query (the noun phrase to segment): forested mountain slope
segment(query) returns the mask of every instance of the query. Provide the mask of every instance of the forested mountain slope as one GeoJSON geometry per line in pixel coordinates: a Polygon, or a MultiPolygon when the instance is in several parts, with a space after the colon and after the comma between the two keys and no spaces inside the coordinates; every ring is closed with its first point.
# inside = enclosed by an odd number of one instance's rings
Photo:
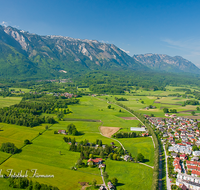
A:
{"type": "Polygon", "coordinates": [[[0,26],[0,67],[1,65],[0,77],[16,77],[20,75],[30,77],[53,77],[69,73],[76,73],[93,70],[134,70],[147,70],[149,69],[133,59],[123,51],[114,45],[99,42],[95,40],[88,40],[74,39],[69,37],[57,36],[42,36],[30,33],[11,27],[0,26]]]}

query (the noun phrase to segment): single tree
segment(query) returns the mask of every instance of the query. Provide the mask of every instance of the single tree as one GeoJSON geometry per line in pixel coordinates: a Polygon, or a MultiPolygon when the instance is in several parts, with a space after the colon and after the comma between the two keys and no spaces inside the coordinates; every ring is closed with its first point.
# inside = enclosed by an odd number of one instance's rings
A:
{"type": "Polygon", "coordinates": [[[31,143],[27,138],[25,141],[24,139],[24,144],[26,145],[31,143]]]}
{"type": "Polygon", "coordinates": [[[111,179],[111,183],[116,187],[118,182],[118,179],[114,177],[114,178],[111,179]]]}
{"type": "Polygon", "coordinates": [[[169,111],[168,108],[163,108],[163,112],[166,113],[170,112],[169,111]]]}
{"type": "Polygon", "coordinates": [[[137,159],[139,162],[143,162],[144,160],[144,155],[143,157],[142,153],[140,153],[137,155],[137,159]]]}
{"type": "Polygon", "coordinates": [[[95,187],[96,187],[97,181],[96,179],[93,179],[92,186],[95,187]]]}

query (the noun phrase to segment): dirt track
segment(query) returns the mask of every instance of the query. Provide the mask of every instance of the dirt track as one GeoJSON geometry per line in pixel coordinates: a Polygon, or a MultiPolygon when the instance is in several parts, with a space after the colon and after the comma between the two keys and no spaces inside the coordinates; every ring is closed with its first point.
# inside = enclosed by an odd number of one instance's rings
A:
{"type": "Polygon", "coordinates": [[[101,126],[100,129],[101,133],[105,136],[110,138],[110,137],[120,129],[119,127],[107,127],[101,126]]]}
{"type": "Polygon", "coordinates": [[[184,110],[186,111],[181,111],[177,113],[182,113],[195,111],[197,110],[184,110]]]}
{"type": "Polygon", "coordinates": [[[119,117],[126,120],[137,120],[137,118],[135,117],[119,117]]]}
{"type": "Polygon", "coordinates": [[[191,119],[200,119],[200,118],[199,114],[198,116],[183,116],[183,117],[191,119]]]}

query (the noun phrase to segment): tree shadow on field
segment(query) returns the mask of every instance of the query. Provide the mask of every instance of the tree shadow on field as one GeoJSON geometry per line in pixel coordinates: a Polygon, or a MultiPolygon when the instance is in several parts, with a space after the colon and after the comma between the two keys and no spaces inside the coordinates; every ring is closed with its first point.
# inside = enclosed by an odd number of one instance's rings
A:
{"type": "Polygon", "coordinates": [[[22,149],[18,149],[14,154],[18,154],[22,152],[22,149]]]}
{"type": "Polygon", "coordinates": [[[117,186],[122,186],[126,184],[123,183],[117,183],[117,186]]]}
{"type": "Polygon", "coordinates": [[[149,162],[149,159],[145,159],[144,158],[143,163],[148,162],[149,162]]]}
{"type": "Polygon", "coordinates": [[[81,136],[85,134],[84,132],[79,131],[77,135],[75,136],[81,136]]]}

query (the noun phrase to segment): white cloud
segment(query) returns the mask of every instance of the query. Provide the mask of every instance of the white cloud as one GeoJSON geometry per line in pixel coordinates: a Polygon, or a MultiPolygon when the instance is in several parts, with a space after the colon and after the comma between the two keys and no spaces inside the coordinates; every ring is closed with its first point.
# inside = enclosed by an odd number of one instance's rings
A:
{"type": "Polygon", "coordinates": [[[19,26],[15,25],[12,27],[17,28],[19,29],[19,26]]]}
{"type": "Polygon", "coordinates": [[[163,39],[165,40],[161,40],[167,43],[167,44],[171,46],[168,47],[175,48],[181,50],[191,52],[189,53],[195,52],[199,52],[200,54],[200,41],[199,39],[195,39],[179,40],[174,41],[176,40],[167,39],[163,39]]]}
{"type": "Polygon", "coordinates": [[[2,21],[1,24],[2,25],[6,27],[8,26],[8,23],[4,21],[2,21]]]}
{"type": "Polygon", "coordinates": [[[109,43],[109,41],[100,40],[100,42],[105,43],[109,43]]]}
{"type": "Polygon", "coordinates": [[[126,50],[120,48],[121,50],[128,54],[130,53],[130,51],[126,51],[126,50]]]}
{"type": "Polygon", "coordinates": [[[162,39],[163,42],[167,43],[167,47],[172,48],[178,50],[179,54],[185,58],[189,60],[194,63],[194,64],[200,68],[200,39],[194,39],[194,38],[178,40],[174,40],[167,38],[166,39],[162,39]]]}

